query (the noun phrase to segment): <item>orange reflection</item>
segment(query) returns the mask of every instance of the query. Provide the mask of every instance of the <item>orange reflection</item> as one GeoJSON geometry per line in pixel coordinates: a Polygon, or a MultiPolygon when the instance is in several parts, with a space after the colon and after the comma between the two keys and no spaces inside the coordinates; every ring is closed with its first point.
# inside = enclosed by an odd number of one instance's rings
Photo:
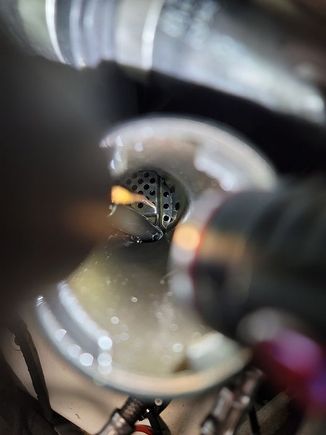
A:
{"type": "Polygon", "coordinates": [[[155,209],[156,209],[155,205],[143,195],[142,194],[134,193],[131,192],[127,189],[121,186],[116,185],[112,187],[110,194],[110,198],[113,204],[120,205],[129,205],[134,203],[141,202],[155,209]]]}
{"type": "Polygon", "coordinates": [[[176,229],[176,231],[174,237],[174,243],[180,248],[184,250],[190,251],[194,250],[198,247],[200,240],[200,232],[194,225],[186,224],[176,229]]]}

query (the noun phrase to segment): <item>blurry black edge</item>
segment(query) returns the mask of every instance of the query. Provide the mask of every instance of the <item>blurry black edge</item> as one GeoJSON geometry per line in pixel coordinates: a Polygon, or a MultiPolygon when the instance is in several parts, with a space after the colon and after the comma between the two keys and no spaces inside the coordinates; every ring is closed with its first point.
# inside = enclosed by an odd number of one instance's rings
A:
{"type": "Polygon", "coordinates": [[[195,84],[184,82],[153,71],[144,87],[139,87],[138,96],[140,111],[143,115],[150,113],[166,113],[199,117],[212,120],[230,127],[251,141],[259,151],[263,152],[280,174],[293,174],[301,176],[308,176],[313,174],[326,172],[326,126],[313,125],[308,122],[304,122],[294,117],[278,114],[259,105],[228,94],[195,84]]]}
{"type": "Polygon", "coordinates": [[[35,392],[40,405],[43,416],[49,423],[53,423],[53,412],[50,403],[49,395],[41,363],[38,352],[33,339],[29,331],[25,322],[19,316],[10,328],[14,335],[15,343],[19,346],[25,361],[33,386],[35,392]]]}
{"type": "Polygon", "coordinates": [[[322,1],[317,2],[314,0],[311,4],[311,0],[292,0],[296,5],[307,13],[311,14],[314,18],[315,19],[320,20],[325,26],[326,10],[326,9],[322,1]]]}
{"type": "Polygon", "coordinates": [[[53,435],[57,434],[52,425],[43,418],[40,407],[39,402],[31,396],[8,364],[1,352],[0,355],[0,371],[1,375],[0,392],[0,435],[53,435]]]}
{"type": "Polygon", "coordinates": [[[28,283],[32,287],[45,278],[52,280],[61,279],[80,263],[89,250],[89,243],[77,238],[62,227],[60,210],[74,199],[75,201],[94,200],[105,197],[109,179],[105,160],[97,146],[103,134],[105,118],[101,115],[94,91],[95,72],[77,72],[67,67],[35,57],[30,57],[21,52],[7,35],[5,26],[1,26],[0,33],[1,60],[0,85],[2,98],[0,147],[2,164],[1,175],[1,196],[4,201],[1,218],[3,234],[2,243],[2,255],[4,270],[2,287],[10,290],[5,293],[8,300],[28,283]]]}
{"type": "MultiPolygon", "coordinates": [[[[269,307],[283,313],[288,313],[300,322],[299,329],[315,340],[323,342],[326,328],[325,315],[325,259],[323,255],[325,243],[325,215],[326,203],[325,184],[322,179],[314,179],[301,183],[283,183],[273,192],[246,191],[240,193],[224,204],[210,221],[209,228],[224,234],[235,234],[245,241],[248,255],[243,255],[237,271],[241,273],[248,265],[250,260],[250,284],[246,290],[246,299],[239,298],[241,286],[228,280],[226,271],[228,267],[225,263],[201,261],[200,252],[198,253],[194,271],[197,286],[196,299],[197,306],[207,323],[216,329],[232,337],[239,336],[239,320],[263,308],[269,307]],[[241,209],[241,218],[238,217],[241,209]]],[[[231,268],[233,276],[237,276],[231,268]]]]}
{"type": "MultiPolygon", "coordinates": [[[[84,433],[81,429],[62,416],[53,411],[50,404],[49,395],[44,375],[42,366],[36,346],[28,328],[22,318],[18,317],[9,327],[13,334],[14,334],[15,342],[19,347],[25,361],[37,398],[37,403],[35,400],[35,405],[38,415],[36,426],[33,422],[34,417],[34,412],[27,414],[27,420],[30,419],[34,429],[40,434],[44,435],[44,429],[43,424],[49,424],[52,434],[52,429],[64,429],[72,435],[75,435],[84,433]]],[[[13,379],[18,388],[25,389],[15,375],[13,379]]],[[[1,433],[1,425],[0,427],[0,435],[1,433]]],[[[25,397],[28,397],[27,392],[25,397]]]]}

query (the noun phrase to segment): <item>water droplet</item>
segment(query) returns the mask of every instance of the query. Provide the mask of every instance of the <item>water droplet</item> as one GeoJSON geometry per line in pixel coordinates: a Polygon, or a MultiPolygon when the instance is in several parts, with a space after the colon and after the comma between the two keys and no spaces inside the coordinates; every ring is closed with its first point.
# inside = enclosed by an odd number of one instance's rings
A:
{"type": "Polygon", "coordinates": [[[112,362],[112,358],[111,354],[110,354],[106,352],[101,352],[103,353],[100,353],[97,359],[98,364],[103,367],[106,367],[111,366],[112,362]]]}
{"type": "Polygon", "coordinates": [[[138,298],[134,296],[132,297],[131,298],[131,302],[136,303],[138,302],[138,298]]]}
{"type": "Polygon", "coordinates": [[[111,319],[111,323],[115,325],[119,324],[120,320],[117,316],[112,316],[111,319]]]}
{"type": "Polygon", "coordinates": [[[106,350],[110,350],[112,347],[112,339],[108,336],[104,335],[98,338],[98,344],[101,349],[106,350]]]}
{"type": "Polygon", "coordinates": [[[86,367],[90,367],[93,363],[94,358],[92,354],[88,353],[82,353],[79,358],[80,363],[84,366],[86,367]]]}

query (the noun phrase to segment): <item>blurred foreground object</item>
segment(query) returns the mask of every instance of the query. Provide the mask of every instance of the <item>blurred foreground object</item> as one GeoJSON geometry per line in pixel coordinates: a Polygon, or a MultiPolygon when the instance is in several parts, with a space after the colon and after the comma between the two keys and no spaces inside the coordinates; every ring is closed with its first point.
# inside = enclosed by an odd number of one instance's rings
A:
{"type": "Polygon", "coordinates": [[[257,358],[262,366],[281,387],[289,386],[292,392],[303,404],[318,409],[326,410],[326,387],[325,383],[326,359],[324,344],[326,329],[325,315],[326,301],[325,285],[326,281],[325,228],[326,195],[324,181],[315,180],[297,185],[281,184],[272,191],[246,191],[227,196],[215,195],[203,196],[197,206],[201,213],[194,213],[187,224],[178,228],[173,240],[171,268],[176,271],[171,280],[171,284],[180,300],[195,306],[208,324],[228,335],[254,347],[257,358]]]}
{"type": "Polygon", "coordinates": [[[181,294],[190,302],[195,303],[209,324],[230,334],[235,334],[240,321],[248,314],[265,307],[278,309],[301,320],[317,334],[324,336],[326,332],[326,323],[324,314],[326,305],[326,294],[324,290],[326,279],[326,258],[324,254],[326,196],[323,182],[313,181],[293,186],[282,184],[274,191],[246,191],[227,196],[209,195],[203,197],[197,207],[201,209],[201,224],[196,216],[190,217],[188,225],[179,227],[174,236],[173,247],[173,261],[190,277],[188,291],[181,294]],[[188,234],[196,234],[192,247],[192,257],[188,251],[190,247],[188,234]],[[184,259],[187,253],[189,270],[184,259]]]}
{"type": "Polygon", "coordinates": [[[318,123],[325,122],[325,105],[324,96],[326,61],[325,51],[326,37],[326,26],[321,17],[309,12],[315,7],[304,8],[301,2],[289,0],[264,2],[257,0],[248,1],[180,0],[86,0],[82,1],[74,0],[61,1],[55,0],[2,0],[1,9],[17,39],[31,50],[52,59],[80,68],[97,65],[103,60],[115,61],[138,76],[152,70],[188,82],[198,84],[252,101],[277,112],[318,123]]]}
{"type": "Polygon", "coordinates": [[[1,107],[1,128],[0,143],[2,167],[0,172],[2,205],[1,212],[1,250],[2,276],[1,289],[2,293],[1,304],[3,312],[10,312],[22,298],[22,292],[38,291],[39,287],[62,279],[70,273],[86,255],[96,239],[88,228],[87,235],[77,229],[79,220],[85,222],[85,215],[94,215],[94,208],[102,214],[102,203],[107,209],[106,189],[109,183],[107,171],[98,145],[101,133],[100,111],[95,102],[89,74],[77,72],[41,59],[26,57],[8,39],[2,28],[0,38],[1,69],[0,74],[1,107]],[[74,208],[73,222],[69,221],[74,208]]]}

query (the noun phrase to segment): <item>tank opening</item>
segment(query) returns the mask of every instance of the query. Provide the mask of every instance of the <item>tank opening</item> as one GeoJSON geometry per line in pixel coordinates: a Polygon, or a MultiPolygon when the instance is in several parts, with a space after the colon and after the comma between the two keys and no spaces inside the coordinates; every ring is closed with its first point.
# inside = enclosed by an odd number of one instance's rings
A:
{"type": "MultiPolygon", "coordinates": [[[[122,186],[132,190],[134,193],[145,194],[148,199],[156,205],[156,210],[143,203],[137,203],[127,206],[134,210],[155,227],[159,229],[164,233],[171,232],[178,222],[186,209],[188,201],[185,189],[174,177],[159,170],[146,168],[125,176],[119,182],[122,186]]],[[[157,240],[154,237],[153,241],[157,240]]]]}

